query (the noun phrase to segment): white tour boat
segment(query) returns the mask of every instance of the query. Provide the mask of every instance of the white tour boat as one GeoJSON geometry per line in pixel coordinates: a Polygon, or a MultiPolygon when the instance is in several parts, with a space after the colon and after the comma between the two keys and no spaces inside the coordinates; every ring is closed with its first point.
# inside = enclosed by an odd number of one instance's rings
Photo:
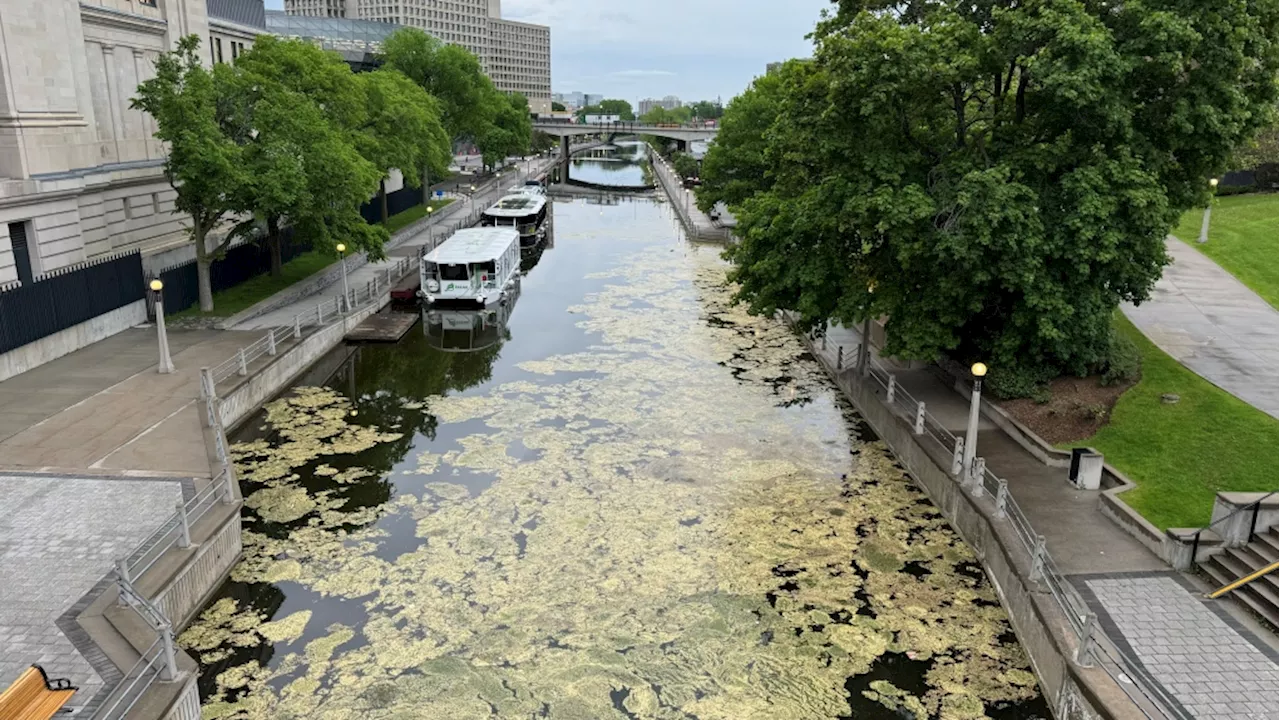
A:
{"type": "Polygon", "coordinates": [[[508,194],[484,212],[481,223],[485,226],[496,227],[508,226],[518,228],[521,244],[526,247],[536,245],[544,236],[547,217],[547,199],[542,193],[526,188],[519,192],[508,194]]]}
{"type": "Polygon", "coordinates": [[[435,249],[423,255],[420,267],[420,295],[429,303],[447,302],[476,303],[482,306],[492,305],[504,299],[516,284],[520,271],[520,235],[514,226],[461,229],[435,249]]]}

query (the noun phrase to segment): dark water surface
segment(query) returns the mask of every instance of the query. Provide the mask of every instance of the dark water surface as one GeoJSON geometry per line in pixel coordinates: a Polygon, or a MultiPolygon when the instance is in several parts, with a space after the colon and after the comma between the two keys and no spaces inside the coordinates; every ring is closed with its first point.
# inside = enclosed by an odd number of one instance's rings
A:
{"type": "Polygon", "coordinates": [[[644,172],[639,162],[644,156],[644,145],[637,141],[623,141],[616,142],[616,147],[589,151],[575,155],[571,163],[570,178],[599,185],[610,185],[622,187],[639,187],[645,185],[644,172]]]}
{"type": "Polygon", "coordinates": [[[201,662],[206,718],[665,718],[740,720],[750,718],[1048,718],[1027,661],[972,554],[852,413],[787,328],[731,306],[718,250],[687,244],[665,205],[640,197],[608,205],[556,202],[554,244],[529,258],[519,298],[493,314],[431,313],[399,345],[358,347],[324,386],[295,388],[237,434],[245,503],[245,560],[182,642],[201,662]]]}

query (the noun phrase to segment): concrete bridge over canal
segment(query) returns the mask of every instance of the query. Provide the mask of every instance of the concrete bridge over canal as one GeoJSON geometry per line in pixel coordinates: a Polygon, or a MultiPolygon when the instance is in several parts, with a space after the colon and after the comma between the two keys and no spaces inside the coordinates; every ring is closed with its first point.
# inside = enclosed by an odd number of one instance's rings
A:
{"type": "Polygon", "coordinates": [[[653,125],[636,122],[626,122],[591,124],[576,124],[560,122],[534,122],[533,129],[562,139],[562,144],[567,138],[605,133],[614,135],[623,134],[637,134],[668,138],[683,143],[699,140],[710,140],[717,136],[718,128],[653,125]]]}

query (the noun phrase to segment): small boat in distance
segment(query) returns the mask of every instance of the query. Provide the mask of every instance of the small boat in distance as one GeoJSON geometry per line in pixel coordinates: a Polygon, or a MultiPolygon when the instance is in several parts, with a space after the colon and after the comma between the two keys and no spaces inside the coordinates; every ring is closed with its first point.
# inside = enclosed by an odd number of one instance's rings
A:
{"type": "Polygon", "coordinates": [[[491,227],[513,226],[519,231],[521,245],[525,247],[536,245],[544,235],[547,216],[547,201],[542,191],[526,186],[520,192],[508,194],[484,212],[481,222],[482,226],[491,227]]]}
{"type": "Polygon", "coordinates": [[[520,235],[514,226],[462,229],[422,257],[420,268],[420,296],[429,303],[454,302],[487,306],[503,301],[517,284],[520,271],[520,235]]]}

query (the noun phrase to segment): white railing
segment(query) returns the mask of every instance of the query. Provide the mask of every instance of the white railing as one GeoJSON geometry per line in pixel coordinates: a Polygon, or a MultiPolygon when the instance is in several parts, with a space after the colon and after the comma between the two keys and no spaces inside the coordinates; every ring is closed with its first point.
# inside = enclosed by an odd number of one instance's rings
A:
{"type": "Polygon", "coordinates": [[[296,314],[290,323],[271,328],[258,340],[241,348],[232,356],[218,365],[210,368],[210,373],[215,384],[235,375],[247,376],[250,365],[262,357],[276,355],[280,346],[288,341],[302,339],[303,331],[319,329],[342,320],[348,315],[364,308],[378,299],[403,276],[417,267],[420,258],[414,256],[399,259],[394,266],[378,271],[372,279],[361,285],[349,288],[345,294],[319,301],[314,310],[309,310],[296,314]]]}
{"type": "Polygon", "coordinates": [[[161,612],[134,589],[132,583],[123,578],[117,578],[117,582],[121,604],[130,607],[149,626],[156,632],[156,638],[149,647],[141,652],[138,660],[124,675],[123,679],[112,692],[106,704],[94,715],[101,720],[120,720],[127,717],[134,707],[157,681],[171,682],[178,678],[174,632],[171,625],[161,612]]]}
{"type": "MultiPolygon", "coordinates": [[[[841,346],[837,348],[837,370],[855,367],[860,359],[866,362],[863,372],[876,386],[891,409],[913,428],[914,433],[953,458],[951,475],[973,495],[991,500],[995,504],[996,518],[1007,521],[1031,567],[1030,581],[1047,588],[1078,642],[1074,662],[1081,667],[1092,667],[1096,661],[1124,690],[1133,687],[1147,702],[1137,704],[1147,717],[1182,718],[1179,707],[1162,687],[1150,680],[1098,625],[1096,616],[1058,568],[1047,550],[1044,536],[1037,533],[1029,519],[1008,491],[1008,482],[987,469],[984,457],[975,457],[968,469],[963,467],[963,440],[943,426],[928,410],[925,403],[914,398],[897,381],[895,375],[873,356],[862,357],[860,344],[848,355],[841,346]]],[[[826,337],[820,336],[813,339],[826,351],[826,337]]]]}
{"type": "Polygon", "coordinates": [[[117,574],[129,582],[134,582],[152,567],[164,553],[174,547],[185,548],[191,546],[191,527],[200,520],[220,502],[234,502],[234,493],[231,484],[232,473],[225,466],[205,487],[188,500],[178,502],[174,513],[170,516],[126,557],[118,559],[116,565],[117,574]]]}

